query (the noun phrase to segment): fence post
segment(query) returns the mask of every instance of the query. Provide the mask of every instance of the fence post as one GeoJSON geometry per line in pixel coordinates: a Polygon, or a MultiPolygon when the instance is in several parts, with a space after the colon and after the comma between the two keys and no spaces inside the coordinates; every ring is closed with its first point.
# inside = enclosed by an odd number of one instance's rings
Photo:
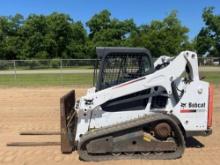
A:
{"type": "Polygon", "coordinates": [[[17,79],[16,68],[16,61],[14,59],[13,63],[14,69],[14,79],[16,80],[17,79]]]}
{"type": "Polygon", "coordinates": [[[60,61],[60,75],[61,81],[61,85],[63,85],[63,63],[61,58],[60,61]]]}

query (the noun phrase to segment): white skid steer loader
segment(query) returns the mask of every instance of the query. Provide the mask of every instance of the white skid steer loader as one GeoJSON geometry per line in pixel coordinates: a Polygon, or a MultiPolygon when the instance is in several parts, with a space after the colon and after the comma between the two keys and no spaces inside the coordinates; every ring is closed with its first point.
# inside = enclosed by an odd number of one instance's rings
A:
{"type": "Polygon", "coordinates": [[[147,49],[142,48],[106,47],[98,47],[97,54],[100,60],[98,70],[95,70],[94,75],[96,82],[96,86],[88,90],[86,95],[75,101],[75,91],[73,90],[61,98],[61,149],[63,153],[70,153],[77,150],[81,160],[90,161],[96,161],[118,159],[173,159],[180,158],[184,152],[185,144],[185,138],[193,136],[206,136],[211,134],[213,103],[213,87],[207,82],[200,80],[198,68],[198,61],[196,53],[189,51],[184,51],[175,57],[162,56],[153,63],[150,53],[147,49]]]}

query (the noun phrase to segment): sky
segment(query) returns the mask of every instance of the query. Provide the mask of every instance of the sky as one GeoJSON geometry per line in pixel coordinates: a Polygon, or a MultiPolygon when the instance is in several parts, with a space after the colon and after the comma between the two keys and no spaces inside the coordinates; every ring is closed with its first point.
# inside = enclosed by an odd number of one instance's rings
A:
{"type": "Polygon", "coordinates": [[[204,25],[201,15],[203,10],[207,6],[215,6],[215,14],[220,14],[220,0],[0,0],[0,15],[3,16],[16,15],[14,14],[19,13],[26,17],[30,14],[43,14],[47,15],[53,12],[61,12],[67,14],[69,14],[74,21],[81,21],[85,24],[93,15],[107,8],[112,14],[112,16],[121,20],[132,18],[135,22],[138,25],[150,23],[153,20],[160,20],[167,16],[172,10],[178,10],[178,18],[181,20],[182,24],[190,29],[189,36],[192,40],[204,25]]]}

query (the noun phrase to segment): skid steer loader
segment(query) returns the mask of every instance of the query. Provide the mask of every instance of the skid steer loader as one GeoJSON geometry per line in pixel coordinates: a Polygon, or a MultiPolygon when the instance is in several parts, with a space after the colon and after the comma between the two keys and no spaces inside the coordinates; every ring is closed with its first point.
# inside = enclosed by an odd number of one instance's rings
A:
{"type": "Polygon", "coordinates": [[[63,153],[70,153],[76,150],[81,160],[90,161],[96,161],[118,159],[173,159],[180,158],[184,152],[185,144],[185,138],[192,136],[206,136],[212,134],[213,88],[209,83],[201,80],[199,76],[197,54],[190,51],[184,51],[175,57],[162,56],[153,62],[149,51],[143,48],[105,47],[98,47],[97,52],[99,60],[98,70],[95,70],[94,75],[96,82],[95,87],[88,89],[87,94],[75,101],[75,91],[73,90],[61,98],[61,149],[63,153]]]}

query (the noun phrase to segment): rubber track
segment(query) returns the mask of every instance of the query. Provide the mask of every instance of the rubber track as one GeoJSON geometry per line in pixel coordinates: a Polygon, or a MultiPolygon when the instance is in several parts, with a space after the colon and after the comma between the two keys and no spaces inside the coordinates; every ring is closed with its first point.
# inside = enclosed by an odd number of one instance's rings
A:
{"type": "Polygon", "coordinates": [[[78,144],[78,153],[81,160],[88,161],[98,161],[111,160],[132,159],[152,159],[157,160],[176,159],[181,157],[184,151],[185,147],[185,143],[184,138],[182,132],[179,127],[176,123],[169,115],[161,114],[151,114],[153,115],[148,115],[137,119],[128,121],[123,123],[111,126],[101,128],[96,130],[90,131],[82,136],[79,143],[78,144]],[[178,143],[177,144],[177,150],[174,152],[149,153],[148,155],[137,154],[131,155],[127,155],[113,156],[112,154],[106,155],[92,155],[88,154],[86,150],[83,150],[83,147],[86,148],[85,146],[89,141],[102,137],[106,136],[122,131],[127,130],[132,128],[141,127],[152,122],[158,121],[162,121],[161,120],[169,123],[174,131],[177,138],[178,143]]]}

